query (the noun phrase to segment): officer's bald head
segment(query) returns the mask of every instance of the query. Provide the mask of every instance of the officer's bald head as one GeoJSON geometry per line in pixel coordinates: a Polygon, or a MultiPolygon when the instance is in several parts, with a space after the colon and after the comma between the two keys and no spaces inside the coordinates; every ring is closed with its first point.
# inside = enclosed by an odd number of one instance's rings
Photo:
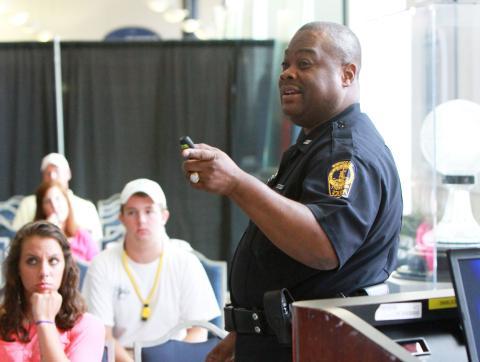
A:
{"type": "Polygon", "coordinates": [[[298,33],[308,31],[316,33],[325,41],[322,44],[323,49],[336,58],[343,64],[355,64],[357,67],[357,78],[361,67],[361,47],[357,36],[347,27],[336,23],[328,22],[312,22],[304,25],[296,32],[298,33]]]}

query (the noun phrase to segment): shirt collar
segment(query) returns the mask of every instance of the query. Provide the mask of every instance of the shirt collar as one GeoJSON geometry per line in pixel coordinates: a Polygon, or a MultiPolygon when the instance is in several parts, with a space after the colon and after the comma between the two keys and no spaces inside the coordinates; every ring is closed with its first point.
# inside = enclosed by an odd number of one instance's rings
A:
{"type": "Polygon", "coordinates": [[[348,118],[352,114],[360,112],[360,103],[354,103],[349,106],[341,112],[333,117],[328,121],[323,123],[316,127],[307,135],[306,135],[302,129],[299,134],[296,142],[296,146],[300,151],[305,152],[310,144],[334,122],[340,119],[344,118],[348,118]]]}

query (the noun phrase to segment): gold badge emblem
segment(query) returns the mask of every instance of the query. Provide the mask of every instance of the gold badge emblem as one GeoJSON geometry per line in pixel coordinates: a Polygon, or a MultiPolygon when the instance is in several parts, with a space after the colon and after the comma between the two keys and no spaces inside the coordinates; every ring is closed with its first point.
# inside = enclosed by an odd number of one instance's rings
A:
{"type": "Polygon", "coordinates": [[[332,165],[331,169],[328,176],[329,195],[338,198],[342,197],[347,198],[348,196],[355,177],[355,169],[353,163],[350,161],[341,161],[332,165]]]}

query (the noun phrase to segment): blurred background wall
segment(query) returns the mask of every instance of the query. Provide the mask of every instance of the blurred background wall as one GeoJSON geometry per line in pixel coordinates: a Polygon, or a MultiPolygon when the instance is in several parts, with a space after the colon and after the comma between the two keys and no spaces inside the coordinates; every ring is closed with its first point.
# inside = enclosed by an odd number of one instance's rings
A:
{"type": "Polygon", "coordinates": [[[0,201],[15,195],[32,194],[41,181],[40,159],[49,152],[63,152],[70,162],[73,176],[70,186],[79,196],[98,202],[120,191],[124,184],[133,178],[147,177],[158,181],[165,190],[171,214],[167,229],[171,236],[188,240],[193,247],[211,257],[229,260],[247,220],[241,211],[226,198],[192,190],[183,178],[178,143],[180,135],[188,134],[197,142],[205,142],[223,149],[245,170],[265,181],[274,172],[282,152],[293,140],[297,132],[281,115],[276,84],[286,43],[298,27],[311,20],[345,21],[345,1],[284,0],[242,1],[201,0],[196,1],[158,0],[84,0],[0,0],[0,201]]]}

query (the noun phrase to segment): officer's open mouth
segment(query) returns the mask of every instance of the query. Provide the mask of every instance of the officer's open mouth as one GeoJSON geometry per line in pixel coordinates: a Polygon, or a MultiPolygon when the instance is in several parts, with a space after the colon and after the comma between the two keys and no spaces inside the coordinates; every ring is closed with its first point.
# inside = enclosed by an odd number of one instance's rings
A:
{"type": "Polygon", "coordinates": [[[299,89],[294,87],[282,87],[281,90],[281,94],[284,95],[290,95],[299,94],[301,93],[299,89]]]}

